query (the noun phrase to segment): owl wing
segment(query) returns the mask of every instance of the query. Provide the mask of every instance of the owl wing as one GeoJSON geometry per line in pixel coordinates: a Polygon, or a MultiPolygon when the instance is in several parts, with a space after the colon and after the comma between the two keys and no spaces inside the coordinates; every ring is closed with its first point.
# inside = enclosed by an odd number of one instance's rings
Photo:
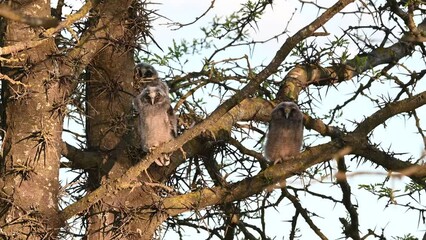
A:
{"type": "Polygon", "coordinates": [[[270,125],[268,129],[266,140],[264,146],[264,155],[269,161],[274,162],[280,159],[281,158],[280,153],[283,144],[282,141],[282,137],[279,131],[271,124],[270,125]]]}
{"type": "Polygon", "coordinates": [[[140,110],[142,106],[141,97],[141,93],[139,94],[134,98],[133,99],[133,106],[134,110],[138,113],[140,113],[140,110]]]}
{"type": "Polygon", "coordinates": [[[173,136],[176,137],[178,136],[177,127],[177,119],[176,115],[175,115],[172,107],[170,106],[168,110],[167,111],[168,118],[169,120],[170,126],[172,133],[173,136]]]}

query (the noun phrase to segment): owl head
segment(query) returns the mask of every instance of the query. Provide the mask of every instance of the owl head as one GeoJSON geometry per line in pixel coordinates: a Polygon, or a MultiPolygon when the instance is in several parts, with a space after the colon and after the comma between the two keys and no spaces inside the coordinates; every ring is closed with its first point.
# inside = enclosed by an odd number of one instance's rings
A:
{"type": "Polygon", "coordinates": [[[273,120],[283,119],[292,120],[301,120],[303,119],[303,115],[300,110],[298,106],[293,102],[282,102],[276,106],[272,112],[271,116],[273,120]]]}
{"type": "Polygon", "coordinates": [[[140,63],[135,66],[134,74],[134,78],[137,79],[141,80],[142,79],[154,79],[158,78],[158,73],[154,68],[154,67],[148,64],[144,63],[140,63]]]}
{"type": "Polygon", "coordinates": [[[144,88],[140,95],[140,96],[142,103],[150,104],[151,105],[155,105],[159,104],[168,103],[169,99],[167,95],[168,93],[162,88],[158,86],[146,86],[148,87],[144,88]]]}

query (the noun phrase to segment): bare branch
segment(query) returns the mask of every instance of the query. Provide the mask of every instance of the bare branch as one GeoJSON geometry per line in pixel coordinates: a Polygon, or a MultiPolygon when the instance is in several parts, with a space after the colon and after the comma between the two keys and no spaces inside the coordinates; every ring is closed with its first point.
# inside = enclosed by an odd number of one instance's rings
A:
{"type": "Polygon", "coordinates": [[[307,210],[304,208],[303,207],[300,202],[299,199],[288,192],[287,188],[283,188],[282,191],[285,197],[287,197],[292,203],[298,213],[300,213],[312,230],[316,233],[319,238],[323,240],[327,240],[328,239],[314,223],[308,214],[307,210]]]}
{"type": "Polygon", "coordinates": [[[11,78],[8,76],[0,73],[0,80],[4,80],[9,82],[11,84],[22,85],[24,87],[29,87],[30,85],[25,84],[19,81],[16,81],[11,78]]]}
{"type": "Polygon", "coordinates": [[[420,107],[426,104],[426,91],[425,91],[406,99],[386,105],[386,106],[373,114],[360,123],[354,131],[355,134],[364,135],[365,137],[368,133],[391,117],[404,112],[408,112],[420,107]]]}
{"type": "Polygon", "coordinates": [[[377,48],[367,54],[361,54],[346,62],[346,64],[333,65],[333,66],[324,68],[316,65],[298,65],[289,72],[283,80],[284,83],[277,94],[278,100],[284,100],[288,99],[296,101],[301,90],[311,84],[319,86],[329,85],[349,80],[358,75],[381,64],[393,63],[406,56],[411,53],[414,45],[403,42],[399,42],[387,48],[377,48]]]}
{"type": "Polygon", "coordinates": [[[353,153],[359,156],[361,156],[383,167],[389,171],[399,172],[404,175],[409,177],[415,182],[423,186],[426,186],[424,179],[426,175],[426,165],[418,165],[410,163],[406,161],[401,160],[395,157],[388,153],[386,153],[369,144],[365,143],[359,145],[359,147],[353,149],[353,153]]]}
{"type": "Polygon", "coordinates": [[[337,178],[337,182],[340,186],[343,194],[342,202],[349,214],[350,218],[350,223],[344,224],[344,232],[348,238],[349,237],[355,240],[360,240],[359,229],[359,222],[358,215],[356,207],[352,204],[351,197],[352,194],[350,186],[346,179],[346,174],[347,170],[346,165],[344,161],[344,157],[342,157],[337,159],[339,174],[343,177],[337,178]]]}
{"type": "Polygon", "coordinates": [[[168,24],[169,25],[177,27],[171,30],[178,30],[183,27],[188,26],[195,23],[200,19],[204,17],[213,7],[214,9],[215,0],[211,0],[210,6],[208,7],[206,11],[201,14],[201,15],[196,17],[193,21],[186,23],[182,23],[176,22],[168,24]]]}
{"type": "Polygon", "coordinates": [[[77,148],[65,142],[62,142],[61,147],[61,154],[69,160],[70,160],[70,163],[64,163],[65,167],[75,169],[89,169],[99,167],[101,162],[102,162],[102,155],[101,153],[91,152],[87,152],[77,148]]]}
{"type": "Polygon", "coordinates": [[[197,209],[201,209],[208,206],[230,202],[248,197],[265,189],[272,184],[281,182],[287,178],[294,175],[315,164],[326,161],[332,158],[335,153],[339,151],[339,145],[332,141],[332,142],[311,148],[301,154],[286,162],[286,164],[277,164],[268,168],[255,176],[250,178],[247,178],[239,182],[223,187],[206,188],[199,191],[193,192],[187,194],[165,198],[163,204],[169,215],[175,215],[188,210],[197,209]]]}
{"type": "MultiPolygon", "coordinates": [[[[96,6],[99,1],[91,0],[86,2],[80,10],[75,13],[70,15],[62,22],[58,23],[54,26],[56,28],[51,28],[45,31],[43,35],[45,38],[37,40],[31,40],[24,42],[20,42],[16,44],[10,46],[0,47],[0,56],[18,52],[24,50],[33,48],[42,44],[46,42],[51,37],[56,33],[60,31],[65,28],[70,27],[74,23],[82,18],[86,16],[90,9],[96,6]]],[[[55,21],[59,21],[56,18],[55,21]]],[[[0,12],[1,14],[1,7],[0,12]]]]}

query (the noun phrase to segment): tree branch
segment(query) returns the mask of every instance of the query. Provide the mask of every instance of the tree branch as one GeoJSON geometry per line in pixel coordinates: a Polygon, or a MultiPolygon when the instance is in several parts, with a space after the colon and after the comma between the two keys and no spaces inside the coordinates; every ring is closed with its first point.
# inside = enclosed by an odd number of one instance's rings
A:
{"type": "Polygon", "coordinates": [[[286,100],[290,100],[294,101],[298,99],[298,95],[303,88],[311,84],[319,86],[329,85],[348,80],[362,73],[379,65],[384,64],[396,63],[402,58],[412,53],[415,45],[409,41],[416,42],[425,41],[421,34],[424,34],[426,30],[426,19],[416,27],[422,32],[419,35],[419,30],[416,30],[415,36],[418,40],[407,40],[407,33],[402,37],[400,41],[386,48],[379,47],[366,54],[360,54],[349,60],[344,64],[338,64],[324,68],[317,65],[299,65],[290,70],[283,80],[284,83],[279,90],[277,94],[277,100],[281,101],[286,100]],[[423,38],[423,40],[418,39],[423,38]]]}
{"type": "Polygon", "coordinates": [[[349,80],[363,72],[382,64],[399,62],[398,60],[408,55],[412,52],[414,45],[403,41],[386,48],[377,48],[367,54],[359,54],[345,64],[339,64],[324,68],[317,65],[298,65],[288,72],[283,81],[286,84],[283,84],[277,94],[277,99],[281,101],[284,100],[297,100],[299,94],[302,89],[311,84],[318,86],[323,86],[349,80]]]}
{"type": "Polygon", "coordinates": [[[365,141],[362,145],[361,143],[358,148],[353,148],[353,153],[357,155],[365,158],[381,166],[389,171],[399,172],[404,175],[409,177],[416,183],[426,187],[426,182],[423,180],[426,176],[426,165],[419,165],[413,164],[409,162],[401,160],[395,157],[388,153],[386,153],[373,146],[369,144],[365,141]]]}
{"type": "Polygon", "coordinates": [[[246,198],[254,194],[262,191],[272,184],[281,182],[289,177],[294,175],[315,164],[329,160],[339,151],[340,146],[336,141],[332,141],[329,143],[325,144],[308,149],[299,155],[288,161],[284,164],[277,164],[270,167],[253,177],[245,179],[239,182],[220,187],[206,188],[199,191],[193,192],[187,194],[165,198],[163,202],[163,209],[171,216],[193,209],[201,209],[208,206],[213,205],[226,203],[246,198]]]}
{"type": "MultiPolygon", "coordinates": [[[[65,20],[54,26],[56,28],[51,28],[45,31],[43,35],[45,38],[37,40],[31,40],[24,42],[17,43],[17,44],[0,48],[0,55],[6,55],[35,47],[40,45],[46,41],[56,33],[65,28],[71,26],[75,22],[86,16],[90,9],[91,9],[97,5],[99,1],[91,1],[89,0],[80,10],[75,13],[68,16],[65,20]]],[[[0,14],[1,16],[2,6],[0,6],[0,14]]]]}
{"type": "Polygon", "coordinates": [[[379,125],[383,123],[391,117],[400,113],[407,112],[411,111],[422,106],[426,104],[426,91],[425,91],[406,99],[396,102],[390,103],[383,108],[373,114],[360,123],[356,129],[354,130],[354,134],[365,136],[371,131],[379,125]]]}
{"type": "Polygon", "coordinates": [[[89,169],[99,167],[102,161],[102,158],[100,153],[94,152],[90,152],[84,151],[73,146],[65,142],[62,142],[61,147],[61,154],[69,160],[70,160],[70,163],[64,163],[64,166],[69,168],[76,169],[89,169]]]}
{"type": "Polygon", "coordinates": [[[300,213],[312,230],[316,233],[319,238],[323,240],[327,240],[328,239],[314,223],[310,217],[309,218],[308,213],[306,209],[304,208],[303,207],[300,202],[296,197],[292,195],[288,192],[287,188],[283,188],[282,190],[284,194],[284,196],[288,198],[292,203],[298,213],[300,213]]]}
{"type": "Polygon", "coordinates": [[[343,196],[342,199],[343,204],[348,212],[350,217],[350,223],[345,224],[346,219],[344,225],[344,232],[346,236],[351,238],[355,240],[360,240],[359,229],[359,222],[358,215],[356,207],[352,204],[351,197],[351,188],[349,184],[346,179],[346,175],[347,169],[345,162],[344,157],[342,157],[337,159],[338,168],[337,181],[342,191],[343,196]]]}

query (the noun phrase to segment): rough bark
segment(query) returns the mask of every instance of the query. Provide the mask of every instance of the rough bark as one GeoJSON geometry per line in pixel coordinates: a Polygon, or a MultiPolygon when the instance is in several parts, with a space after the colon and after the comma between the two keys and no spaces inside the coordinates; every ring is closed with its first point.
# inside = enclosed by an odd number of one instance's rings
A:
{"type": "MultiPolygon", "coordinates": [[[[126,28],[121,25],[121,20],[126,18],[131,1],[113,1],[106,4],[100,4],[98,11],[104,13],[96,16],[99,31],[93,33],[93,38],[102,39],[104,47],[92,61],[87,69],[88,73],[86,87],[87,101],[87,126],[86,133],[88,150],[95,151],[104,156],[102,164],[89,171],[88,190],[91,191],[100,186],[106,178],[119,176],[130,164],[129,159],[111,153],[119,144],[121,139],[128,131],[127,126],[131,111],[131,88],[132,75],[134,63],[133,58],[133,51],[120,46],[113,40],[126,38],[126,28]]],[[[88,220],[88,239],[113,239],[113,225],[115,220],[113,210],[99,202],[90,208],[88,220]]]]}
{"type": "MultiPolygon", "coordinates": [[[[137,94],[133,84],[134,54],[133,49],[129,47],[135,44],[135,33],[122,24],[124,19],[129,19],[130,8],[132,1],[114,1],[107,4],[100,4],[100,12],[104,13],[99,16],[98,25],[105,28],[94,34],[97,39],[105,39],[104,47],[93,60],[88,68],[87,91],[87,145],[89,151],[95,151],[104,156],[101,165],[89,171],[89,192],[101,186],[106,180],[120,177],[133,163],[141,158],[133,123],[132,103],[133,97],[137,94]]],[[[110,239],[118,236],[122,239],[151,239],[157,226],[165,219],[163,217],[158,220],[150,217],[151,213],[139,213],[135,214],[129,213],[141,205],[152,204],[152,198],[157,194],[148,187],[139,187],[134,189],[122,191],[111,198],[106,198],[98,202],[90,208],[88,239],[110,239]],[[127,220],[132,217],[132,221],[127,220]]],[[[149,180],[142,176],[140,180],[149,180]]]]}
{"type": "MultiPolygon", "coordinates": [[[[53,56],[58,50],[51,39],[30,50],[11,55],[15,58],[20,60],[15,63],[7,64],[3,69],[10,77],[24,84],[14,84],[3,82],[2,91],[2,101],[5,113],[2,123],[5,134],[2,148],[1,171],[1,208],[0,227],[4,236],[14,239],[55,239],[62,224],[59,220],[58,198],[59,184],[58,178],[59,174],[60,147],[63,117],[65,107],[63,103],[68,96],[70,84],[66,79],[57,78],[54,73],[56,60],[53,56]]],[[[37,37],[43,29],[29,27],[24,24],[8,21],[5,36],[5,46],[37,37]]],[[[19,8],[24,14],[46,17],[50,16],[50,2],[42,0],[36,1],[15,1],[13,7],[19,8]]]]}

